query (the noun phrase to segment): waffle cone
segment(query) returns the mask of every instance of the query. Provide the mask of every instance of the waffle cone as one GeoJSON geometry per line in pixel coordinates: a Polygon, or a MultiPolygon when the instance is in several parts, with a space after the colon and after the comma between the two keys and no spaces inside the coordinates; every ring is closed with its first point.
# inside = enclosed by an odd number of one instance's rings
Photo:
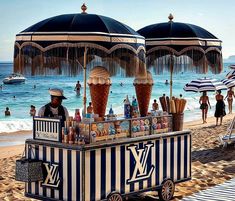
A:
{"type": "Polygon", "coordinates": [[[110,86],[110,85],[103,84],[99,84],[93,85],[95,84],[89,84],[90,92],[93,108],[94,113],[99,115],[99,117],[104,117],[105,115],[106,107],[108,99],[109,92],[110,86]]]}
{"type": "Polygon", "coordinates": [[[152,88],[153,85],[151,84],[135,84],[136,95],[137,97],[140,113],[141,116],[144,117],[142,116],[147,116],[148,112],[148,109],[151,96],[152,88]]]}

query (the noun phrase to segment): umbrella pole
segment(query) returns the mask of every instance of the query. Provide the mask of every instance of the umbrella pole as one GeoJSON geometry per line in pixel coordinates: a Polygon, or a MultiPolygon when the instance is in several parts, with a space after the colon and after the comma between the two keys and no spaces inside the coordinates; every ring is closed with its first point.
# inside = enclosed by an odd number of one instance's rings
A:
{"type": "Polygon", "coordinates": [[[172,82],[173,78],[173,55],[171,52],[170,59],[170,101],[172,98],[172,90],[173,80],[172,82]]]}
{"type": "Polygon", "coordinates": [[[84,106],[83,111],[84,115],[86,115],[86,62],[87,52],[87,48],[85,45],[84,56],[84,67],[83,65],[84,71],[84,75],[83,73],[84,79],[84,91],[83,104],[83,108],[84,106]]]}

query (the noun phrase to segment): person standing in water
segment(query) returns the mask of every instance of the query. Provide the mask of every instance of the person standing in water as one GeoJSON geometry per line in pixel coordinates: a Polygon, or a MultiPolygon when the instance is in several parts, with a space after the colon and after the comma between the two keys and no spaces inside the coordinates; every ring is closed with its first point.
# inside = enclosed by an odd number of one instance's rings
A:
{"type": "Polygon", "coordinates": [[[205,90],[200,98],[199,102],[200,106],[200,108],[202,111],[202,116],[203,124],[208,122],[206,122],[207,117],[208,107],[209,106],[211,110],[211,106],[209,100],[209,96],[208,98],[207,94],[205,90]]]}
{"type": "Polygon", "coordinates": [[[232,87],[228,89],[230,90],[227,91],[227,94],[225,98],[223,99],[225,100],[227,98],[229,113],[230,114],[232,114],[232,109],[233,97],[235,97],[234,92],[232,89],[232,87]]]}
{"type": "Polygon", "coordinates": [[[226,114],[225,109],[225,105],[223,100],[224,98],[222,94],[221,96],[221,90],[218,90],[217,93],[216,97],[215,95],[216,102],[217,100],[215,113],[214,115],[216,118],[216,125],[218,125],[218,120],[220,117],[220,125],[222,125],[223,116],[227,115],[226,114]]]}
{"type": "Polygon", "coordinates": [[[81,85],[79,81],[77,81],[77,83],[74,90],[75,90],[78,96],[80,96],[80,93],[81,85]]]}
{"type": "Polygon", "coordinates": [[[31,108],[29,113],[31,117],[32,115],[34,117],[36,114],[36,107],[33,105],[31,105],[30,108],[31,108]]]}
{"type": "Polygon", "coordinates": [[[5,114],[5,116],[10,116],[11,114],[9,108],[10,107],[6,107],[5,114]]]}
{"type": "Polygon", "coordinates": [[[152,105],[152,110],[156,111],[156,110],[160,109],[159,108],[158,104],[155,98],[154,101],[152,105]]]}

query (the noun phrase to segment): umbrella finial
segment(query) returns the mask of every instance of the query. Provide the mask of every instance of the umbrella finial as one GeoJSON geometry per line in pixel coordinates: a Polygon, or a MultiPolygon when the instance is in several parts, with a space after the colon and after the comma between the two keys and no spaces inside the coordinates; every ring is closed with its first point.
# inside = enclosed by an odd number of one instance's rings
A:
{"type": "Polygon", "coordinates": [[[88,14],[86,13],[87,7],[84,2],[82,6],[81,5],[82,13],[83,14],[88,14]]]}
{"type": "Polygon", "coordinates": [[[172,14],[170,13],[168,17],[168,18],[170,21],[168,22],[172,22],[173,18],[174,18],[172,14]]]}

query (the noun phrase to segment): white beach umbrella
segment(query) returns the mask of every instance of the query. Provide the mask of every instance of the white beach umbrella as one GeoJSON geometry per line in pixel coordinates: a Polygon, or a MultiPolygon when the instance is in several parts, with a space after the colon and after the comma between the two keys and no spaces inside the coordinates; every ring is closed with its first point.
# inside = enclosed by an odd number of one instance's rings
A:
{"type": "Polygon", "coordinates": [[[235,85],[235,79],[229,79],[225,78],[227,79],[222,79],[221,82],[229,88],[234,87],[235,85]]]}
{"type": "Polygon", "coordinates": [[[189,83],[184,86],[184,90],[187,91],[199,92],[208,91],[214,91],[226,89],[228,88],[220,81],[216,79],[204,78],[198,78],[200,79],[193,80],[189,83]]]}

